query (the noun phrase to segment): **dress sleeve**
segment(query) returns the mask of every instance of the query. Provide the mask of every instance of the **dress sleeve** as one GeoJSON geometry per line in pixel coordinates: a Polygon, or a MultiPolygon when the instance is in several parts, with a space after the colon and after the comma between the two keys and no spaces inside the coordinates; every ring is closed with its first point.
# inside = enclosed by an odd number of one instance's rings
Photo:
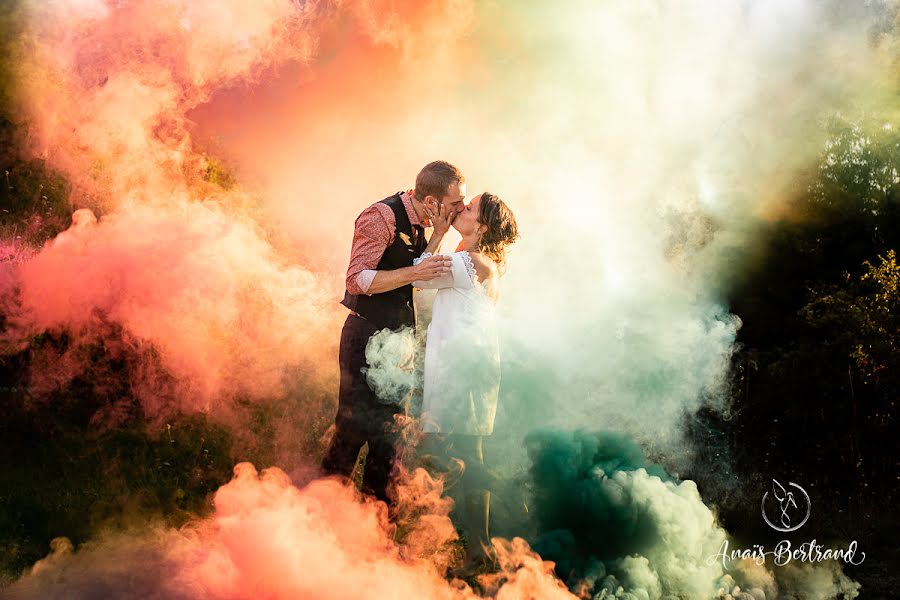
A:
{"type": "MultiPolygon", "coordinates": [[[[450,288],[467,289],[473,287],[473,280],[474,268],[467,252],[463,251],[451,254],[451,272],[428,281],[414,281],[412,286],[422,289],[431,289],[450,288]]],[[[425,259],[431,257],[431,253],[426,252],[419,257],[414,259],[413,265],[417,265],[425,259]]]]}

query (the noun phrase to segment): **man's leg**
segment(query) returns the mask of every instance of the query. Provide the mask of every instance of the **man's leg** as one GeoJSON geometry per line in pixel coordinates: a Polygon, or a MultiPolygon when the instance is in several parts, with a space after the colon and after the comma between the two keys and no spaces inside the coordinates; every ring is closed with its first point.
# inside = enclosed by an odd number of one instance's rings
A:
{"type": "Polygon", "coordinates": [[[326,473],[350,476],[361,447],[368,441],[369,449],[363,479],[363,490],[383,500],[388,501],[386,490],[394,462],[397,437],[393,430],[394,421],[393,416],[399,410],[397,406],[383,404],[369,387],[362,370],[366,366],[365,349],[368,339],[379,330],[371,323],[359,317],[349,315],[342,331],[339,354],[340,374],[339,406],[335,421],[336,427],[335,434],[323,460],[322,466],[326,473]]]}
{"type": "Polygon", "coordinates": [[[365,365],[365,345],[375,329],[371,323],[353,315],[348,315],[343,327],[340,340],[339,353],[340,380],[337,413],[335,417],[335,432],[323,459],[322,466],[324,471],[329,474],[350,475],[360,449],[367,440],[365,417],[369,389],[361,370],[365,365]]]}
{"type": "MultiPolygon", "coordinates": [[[[397,446],[399,439],[394,418],[398,408],[393,405],[386,405],[378,403],[370,412],[370,425],[368,434],[369,452],[363,479],[363,490],[386,502],[391,504],[387,491],[397,454],[397,446]]],[[[377,396],[373,393],[374,400],[378,402],[377,396]]]]}

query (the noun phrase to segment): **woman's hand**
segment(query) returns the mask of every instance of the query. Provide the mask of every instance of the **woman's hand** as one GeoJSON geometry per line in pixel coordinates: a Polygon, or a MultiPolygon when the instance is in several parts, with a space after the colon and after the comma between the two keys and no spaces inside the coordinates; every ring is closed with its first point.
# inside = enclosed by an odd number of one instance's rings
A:
{"type": "Polygon", "coordinates": [[[426,214],[430,220],[434,229],[432,236],[442,237],[448,232],[451,225],[456,216],[456,212],[449,212],[442,203],[438,204],[436,212],[427,206],[424,207],[426,214]]]}

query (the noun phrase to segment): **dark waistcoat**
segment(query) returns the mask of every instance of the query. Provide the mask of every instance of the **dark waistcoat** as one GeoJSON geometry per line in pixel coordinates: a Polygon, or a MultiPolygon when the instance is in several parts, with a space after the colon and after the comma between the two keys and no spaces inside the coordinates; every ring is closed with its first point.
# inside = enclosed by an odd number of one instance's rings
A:
{"type": "MultiPolygon", "coordinates": [[[[370,295],[352,295],[346,291],[342,304],[380,328],[396,329],[405,326],[414,326],[413,289],[411,285],[406,285],[396,289],[382,293],[370,295]]],[[[393,241],[386,249],[376,268],[378,270],[392,270],[412,266],[413,259],[421,255],[427,244],[423,229],[419,228],[418,235],[414,234],[413,229],[401,198],[400,192],[381,201],[392,209],[396,223],[396,231],[393,241]]]]}

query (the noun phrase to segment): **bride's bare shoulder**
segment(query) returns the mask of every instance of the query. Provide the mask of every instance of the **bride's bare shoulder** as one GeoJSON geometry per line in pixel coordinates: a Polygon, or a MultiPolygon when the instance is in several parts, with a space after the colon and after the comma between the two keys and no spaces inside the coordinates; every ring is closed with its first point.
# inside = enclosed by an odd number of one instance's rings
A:
{"type": "Polygon", "coordinates": [[[499,276],[497,264],[491,259],[478,252],[469,253],[474,267],[478,276],[479,281],[484,282],[499,276]]]}

